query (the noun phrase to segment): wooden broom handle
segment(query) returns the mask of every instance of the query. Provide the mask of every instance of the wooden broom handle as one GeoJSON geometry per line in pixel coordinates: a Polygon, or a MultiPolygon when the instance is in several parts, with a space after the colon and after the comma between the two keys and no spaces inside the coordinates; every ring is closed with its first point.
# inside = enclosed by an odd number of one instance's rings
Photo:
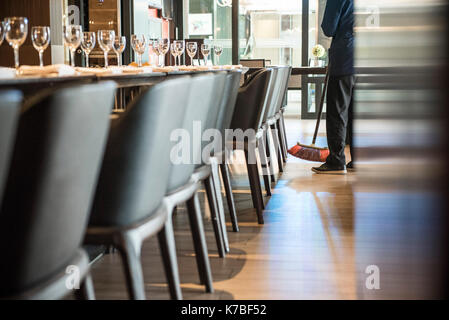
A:
{"type": "Polygon", "coordinates": [[[320,104],[318,112],[318,117],[314,134],[312,144],[314,145],[316,142],[318,134],[320,124],[323,111],[324,105],[325,96],[327,91],[329,78],[329,69],[330,65],[328,65],[328,66],[326,69],[326,75],[325,79],[324,88],[322,92],[321,97],[320,104]]]}

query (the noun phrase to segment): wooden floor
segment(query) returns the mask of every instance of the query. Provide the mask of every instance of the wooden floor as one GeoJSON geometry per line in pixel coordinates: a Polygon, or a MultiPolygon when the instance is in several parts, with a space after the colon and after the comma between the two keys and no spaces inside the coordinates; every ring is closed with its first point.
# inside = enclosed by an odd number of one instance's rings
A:
{"type": "MultiPolygon", "coordinates": [[[[311,173],[312,163],[290,158],[276,186],[272,198],[266,198],[265,225],[258,225],[251,200],[245,168],[242,164],[232,166],[233,183],[241,231],[234,234],[228,222],[231,253],[224,259],[218,258],[211,222],[205,218],[209,252],[214,279],[215,293],[207,295],[199,284],[190,231],[184,208],[179,209],[174,219],[178,256],[184,299],[409,299],[438,297],[437,284],[439,280],[438,231],[437,196],[422,179],[420,163],[409,164],[405,170],[402,163],[382,160],[360,161],[359,173],[345,176],[320,176],[311,173]],[[369,265],[378,265],[380,272],[380,290],[368,290],[365,285],[368,275],[365,271],[369,265]]],[[[93,276],[97,299],[127,299],[120,257],[117,253],[103,257],[93,268],[93,276]]],[[[142,259],[147,299],[169,299],[168,293],[156,239],[150,239],[145,243],[142,259]]],[[[313,122],[290,119],[286,122],[290,146],[300,139],[305,142],[309,141],[313,126],[313,122]]],[[[379,123],[367,120],[359,129],[360,145],[373,143],[372,128],[379,128],[379,123]]],[[[204,193],[200,193],[201,201],[204,209],[204,193]]],[[[392,130],[398,126],[391,124],[392,130]]],[[[319,139],[324,138],[322,131],[319,139]]]]}

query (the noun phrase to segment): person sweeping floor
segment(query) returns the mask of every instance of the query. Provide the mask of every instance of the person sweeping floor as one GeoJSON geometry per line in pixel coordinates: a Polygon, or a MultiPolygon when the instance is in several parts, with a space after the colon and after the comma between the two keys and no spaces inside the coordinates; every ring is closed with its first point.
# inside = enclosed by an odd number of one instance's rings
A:
{"type": "Polygon", "coordinates": [[[326,124],[328,151],[322,148],[318,148],[313,145],[308,148],[300,145],[296,146],[297,152],[301,153],[301,158],[307,158],[313,161],[326,160],[321,166],[312,168],[315,173],[322,174],[345,174],[349,170],[354,170],[353,135],[353,97],[355,81],[354,68],[354,37],[353,33],[354,21],[354,0],[328,0],[321,28],[325,35],[332,38],[332,43],[329,52],[329,61],[326,102],[327,106],[326,124]],[[346,165],[345,150],[347,136],[351,152],[351,162],[346,165]]]}

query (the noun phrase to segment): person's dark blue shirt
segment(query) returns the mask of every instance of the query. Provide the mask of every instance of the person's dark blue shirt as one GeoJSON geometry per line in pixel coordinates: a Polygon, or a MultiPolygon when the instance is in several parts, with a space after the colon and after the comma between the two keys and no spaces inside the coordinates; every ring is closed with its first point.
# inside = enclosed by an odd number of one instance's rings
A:
{"type": "Polygon", "coordinates": [[[327,2],[323,21],[321,26],[324,33],[327,37],[332,37],[332,43],[329,52],[330,74],[332,76],[341,76],[354,74],[354,36],[353,32],[354,24],[354,4],[353,0],[328,0],[327,2]]]}

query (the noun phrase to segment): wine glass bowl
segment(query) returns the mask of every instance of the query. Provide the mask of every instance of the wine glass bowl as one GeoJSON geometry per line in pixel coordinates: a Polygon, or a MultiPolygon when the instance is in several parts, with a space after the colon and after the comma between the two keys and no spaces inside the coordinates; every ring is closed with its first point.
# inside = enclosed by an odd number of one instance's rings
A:
{"type": "Polygon", "coordinates": [[[28,19],[24,17],[9,17],[4,19],[5,31],[5,37],[7,41],[14,51],[15,67],[16,69],[19,68],[19,50],[20,46],[24,43],[27,37],[28,33],[28,19]]]}
{"type": "Polygon", "coordinates": [[[220,56],[222,55],[223,51],[223,46],[221,45],[216,44],[215,46],[214,44],[214,52],[217,58],[217,65],[220,65],[219,60],[220,62],[220,56]]]}
{"type": "Polygon", "coordinates": [[[211,52],[211,46],[208,44],[202,44],[201,47],[201,52],[203,56],[204,60],[204,64],[207,65],[208,59],[208,57],[211,52]]]}
{"type": "Polygon", "coordinates": [[[100,48],[104,51],[105,68],[109,67],[108,66],[108,54],[113,48],[114,43],[115,39],[115,31],[113,30],[99,30],[98,33],[98,41],[100,48]]]}
{"type": "Polygon", "coordinates": [[[142,56],[144,53],[146,49],[146,40],[144,35],[139,36],[137,35],[132,35],[131,38],[131,45],[134,51],[137,56],[138,60],[138,66],[141,67],[142,67],[142,56]]]}
{"type": "Polygon", "coordinates": [[[81,44],[82,40],[82,26],[80,25],[68,25],[64,27],[64,42],[67,47],[68,47],[71,53],[71,66],[75,68],[75,53],[77,49],[81,44]]]}
{"type": "Polygon", "coordinates": [[[43,54],[44,52],[48,47],[50,43],[50,28],[47,26],[34,26],[31,30],[31,35],[32,43],[34,47],[38,52],[39,53],[39,57],[40,67],[43,67],[44,63],[43,62],[43,54]]]}
{"type": "Polygon", "coordinates": [[[113,47],[113,51],[116,53],[117,57],[117,62],[118,66],[121,66],[121,58],[120,60],[121,55],[124,51],[126,47],[126,37],[124,36],[120,36],[122,37],[118,37],[114,40],[113,47]]]}
{"type": "Polygon", "coordinates": [[[90,68],[89,67],[89,56],[95,47],[96,43],[96,33],[94,32],[83,32],[83,36],[81,44],[81,48],[83,51],[86,57],[86,67],[90,68]]]}
{"type": "Polygon", "coordinates": [[[191,66],[193,66],[193,62],[194,58],[198,51],[198,46],[197,42],[187,42],[186,47],[187,53],[189,56],[191,60],[191,66]]]}

